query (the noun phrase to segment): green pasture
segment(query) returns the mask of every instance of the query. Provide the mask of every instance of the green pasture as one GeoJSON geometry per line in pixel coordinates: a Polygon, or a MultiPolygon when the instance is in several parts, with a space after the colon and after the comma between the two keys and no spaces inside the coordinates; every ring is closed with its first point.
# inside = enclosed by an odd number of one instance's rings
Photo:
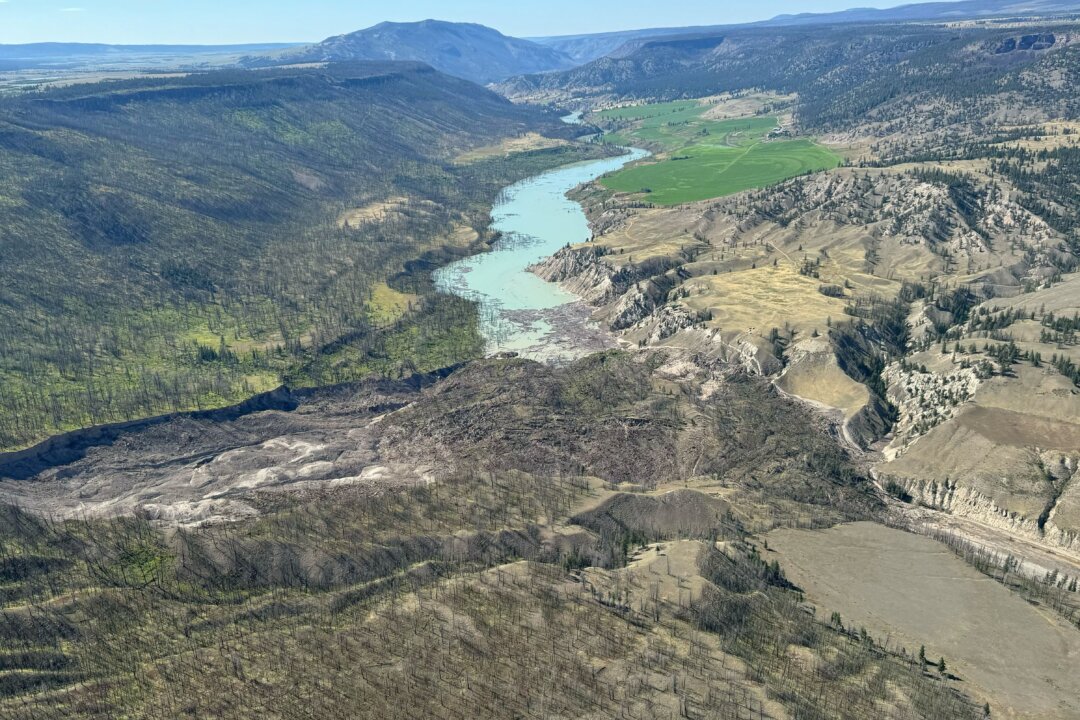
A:
{"type": "Polygon", "coordinates": [[[777,118],[770,116],[720,120],[708,120],[701,117],[709,107],[696,101],[675,102],[608,110],[596,114],[592,120],[610,131],[603,137],[606,142],[628,145],[648,145],[659,152],[655,159],[625,169],[603,178],[602,183],[614,191],[646,194],[649,201],[661,205],[671,205],[719,197],[749,189],[763,187],[795,176],[838,166],[841,158],[827,148],[807,139],[768,139],[768,135],[777,125],[777,118]]]}
{"type": "Polygon", "coordinates": [[[697,145],[680,150],[677,157],[635,166],[603,178],[602,183],[608,188],[621,192],[646,192],[649,201],[661,205],[671,205],[724,196],[749,189],[763,187],[801,174],[838,167],[839,156],[808,139],[771,142],[759,142],[743,147],[724,147],[712,145],[697,145]]]}

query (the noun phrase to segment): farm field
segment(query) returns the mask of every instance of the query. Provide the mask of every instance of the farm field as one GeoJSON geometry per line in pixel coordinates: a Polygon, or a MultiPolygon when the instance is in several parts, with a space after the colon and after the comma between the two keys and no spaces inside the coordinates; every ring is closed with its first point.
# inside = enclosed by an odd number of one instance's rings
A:
{"type": "Polygon", "coordinates": [[[654,161],[627,168],[602,179],[604,186],[614,191],[647,195],[649,201],[659,205],[672,205],[724,196],[749,189],[762,187],[799,175],[839,166],[839,155],[809,139],[768,139],[770,132],[779,125],[776,116],[759,116],[733,119],[709,120],[704,117],[711,106],[694,101],[674,102],[602,111],[592,119],[606,130],[604,142],[623,145],[644,144],[658,151],[654,161]]]}

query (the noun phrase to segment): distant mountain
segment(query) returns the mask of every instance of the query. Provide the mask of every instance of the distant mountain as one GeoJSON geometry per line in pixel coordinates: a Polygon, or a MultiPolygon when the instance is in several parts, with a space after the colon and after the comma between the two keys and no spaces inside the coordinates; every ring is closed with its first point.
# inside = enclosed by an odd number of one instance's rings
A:
{"type": "Polygon", "coordinates": [[[735,27],[731,25],[655,28],[580,35],[528,38],[534,42],[556,50],[566,54],[578,64],[584,64],[611,54],[629,42],[658,37],[708,33],[735,27]]]}
{"type": "Polygon", "coordinates": [[[650,38],[670,36],[713,33],[742,27],[808,25],[817,24],[948,20],[1025,15],[1056,15],[1080,12],[1080,0],[954,0],[946,2],[917,3],[887,9],[859,8],[829,13],[808,13],[781,15],[766,21],[741,25],[723,25],[655,28],[583,35],[529,38],[534,42],[564,53],[581,65],[614,53],[627,43],[650,38]]]}
{"type": "Polygon", "coordinates": [[[361,31],[330,38],[317,44],[262,56],[245,59],[244,64],[251,66],[293,63],[363,60],[407,60],[424,62],[442,72],[483,84],[502,80],[514,75],[536,73],[570,68],[578,63],[561,51],[526,40],[509,37],[482,25],[426,20],[413,23],[383,23],[361,31]]]}
{"type": "Polygon", "coordinates": [[[910,4],[886,9],[860,8],[821,14],[807,13],[777,16],[766,24],[777,25],[843,22],[882,22],[933,20],[948,20],[970,18],[1030,15],[1048,15],[1080,12],[1080,0],[954,0],[952,1],[910,4]]]}
{"type": "Polygon", "coordinates": [[[296,46],[296,43],[271,43],[228,45],[117,45],[86,43],[65,43],[47,42],[26,44],[0,44],[0,59],[14,59],[65,58],[110,55],[214,54],[219,53],[252,52],[278,50],[296,46]]]}
{"type": "Polygon", "coordinates": [[[60,67],[71,69],[91,67],[122,65],[203,64],[210,58],[234,58],[255,53],[273,52],[295,47],[296,43],[270,43],[231,45],[112,45],[106,44],[45,42],[41,43],[0,45],[0,69],[22,69],[60,67]]]}

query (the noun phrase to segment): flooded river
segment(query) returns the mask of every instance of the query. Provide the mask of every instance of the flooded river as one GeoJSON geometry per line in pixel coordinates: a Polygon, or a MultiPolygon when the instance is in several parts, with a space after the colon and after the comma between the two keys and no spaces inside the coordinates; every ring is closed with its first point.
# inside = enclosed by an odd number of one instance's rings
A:
{"type": "Polygon", "coordinates": [[[590,228],[581,206],[565,197],[570,190],[647,155],[646,151],[634,149],[622,156],[568,165],[519,182],[505,189],[493,210],[493,229],[502,235],[490,252],[470,257],[454,263],[436,273],[435,280],[440,290],[477,301],[481,312],[481,330],[487,342],[487,354],[510,351],[541,361],[566,360],[610,346],[612,342],[608,334],[589,322],[589,309],[574,295],[532,274],[527,268],[567,245],[589,240],[590,228]]]}

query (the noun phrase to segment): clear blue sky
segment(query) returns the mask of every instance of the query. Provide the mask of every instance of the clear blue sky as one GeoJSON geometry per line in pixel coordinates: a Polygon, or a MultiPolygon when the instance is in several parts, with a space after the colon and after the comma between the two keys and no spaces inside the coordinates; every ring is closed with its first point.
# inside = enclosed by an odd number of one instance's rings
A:
{"type": "Polygon", "coordinates": [[[585,0],[0,0],[0,44],[48,41],[125,43],[227,43],[289,41],[313,41],[367,27],[384,20],[407,21],[431,18],[482,23],[516,36],[560,35],[648,27],[719,24],[766,19],[781,13],[833,11],[854,6],[888,7],[903,4],[900,0],[585,0]]]}

